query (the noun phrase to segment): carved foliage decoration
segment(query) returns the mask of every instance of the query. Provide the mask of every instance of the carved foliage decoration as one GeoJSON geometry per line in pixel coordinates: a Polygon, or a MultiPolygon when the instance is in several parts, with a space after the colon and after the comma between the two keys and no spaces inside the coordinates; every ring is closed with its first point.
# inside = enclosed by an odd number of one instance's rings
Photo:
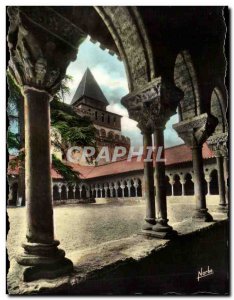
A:
{"type": "Polygon", "coordinates": [[[66,69],[69,63],[76,58],[77,50],[76,43],[85,37],[77,30],[75,31],[72,25],[57,14],[54,13],[50,8],[40,7],[9,7],[8,12],[10,23],[8,34],[8,45],[10,53],[9,71],[20,86],[29,86],[45,90],[53,94],[59,89],[61,80],[65,77],[66,69]],[[67,31],[70,31],[65,40],[64,38],[67,31]],[[50,18],[46,14],[49,13],[50,18]],[[70,43],[74,43],[73,47],[70,43]]]}
{"type": "Polygon", "coordinates": [[[172,84],[166,83],[161,81],[161,77],[158,77],[143,88],[128,95],[121,99],[122,104],[127,108],[129,113],[129,117],[133,119],[138,122],[138,126],[141,130],[150,128],[153,129],[157,127],[164,127],[167,121],[176,111],[177,106],[179,102],[183,95],[181,91],[172,84]]]}
{"type": "Polygon", "coordinates": [[[177,132],[179,136],[183,139],[188,146],[192,147],[201,146],[212,134],[213,133],[218,122],[216,118],[213,116],[206,113],[200,115],[190,119],[173,125],[173,127],[177,132]]]}

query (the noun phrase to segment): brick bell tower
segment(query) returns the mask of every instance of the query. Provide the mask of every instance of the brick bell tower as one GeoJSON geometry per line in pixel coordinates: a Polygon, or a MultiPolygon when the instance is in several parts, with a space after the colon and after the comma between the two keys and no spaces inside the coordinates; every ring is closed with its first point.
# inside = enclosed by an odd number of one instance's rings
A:
{"type": "MultiPolygon", "coordinates": [[[[96,135],[97,147],[99,151],[102,146],[107,146],[110,154],[110,158],[112,158],[115,146],[121,146],[126,147],[128,153],[130,146],[130,139],[126,137],[121,134],[121,120],[122,116],[105,110],[109,103],[98,84],[94,77],[89,68],[87,68],[83,76],[73,97],[71,104],[76,113],[81,116],[85,116],[89,117],[92,121],[97,131],[96,135]]],[[[83,165],[87,165],[87,161],[79,161],[79,163],[83,165]]],[[[98,164],[104,164],[107,162],[100,160],[98,164]]]]}

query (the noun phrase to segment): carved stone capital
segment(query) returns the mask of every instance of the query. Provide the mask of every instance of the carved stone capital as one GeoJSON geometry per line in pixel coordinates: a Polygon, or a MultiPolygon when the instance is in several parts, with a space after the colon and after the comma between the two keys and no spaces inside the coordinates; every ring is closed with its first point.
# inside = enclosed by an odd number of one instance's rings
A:
{"type": "Polygon", "coordinates": [[[46,91],[51,94],[56,93],[60,86],[61,81],[64,77],[68,64],[76,59],[77,51],[79,43],[86,36],[80,30],[67,20],[57,13],[54,9],[47,7],[34,7],[26,6],[18,7],[10,6],[8,10],[10,25],[8,33],[8,45],[10,53],[9,72],[20,86],[27,86],[46,91]]]}
{"type": "Polygon", "coordinates": [[[146,85],[142,88],[129,94],[122,98],[121,103],[127,108],[129,113],[129,117],[138,122],[138,126],[140,129],[143,128],[154,129],[160,127],[164,127],[167,121],[176,111],[177,106],[179,102],[183,97],[183,93],[176,87],[172,84],[162,81],[161,77],[158,77],[146,85]]]}
{"type": "Polygon", "coordinates": [[[210,149],[214,152],[216,157],[221,156],[227,157],[228,153],[227,143],[228,141],[228,133],[226,132],[222,133],[218,133],[213,135],[208,138],[207,143],[210,149]]]}
{"type": "Polygon", "coordinates": [[[173,125],[173,127],[177,132],[179,136],[183,139],[186,144],[192,148],[195,147],[202,146],[202,145],[209,137],[214,131],[216,126],[217,126],[218,120],[213,116],[206,113],[200,115],[173,125]]]}

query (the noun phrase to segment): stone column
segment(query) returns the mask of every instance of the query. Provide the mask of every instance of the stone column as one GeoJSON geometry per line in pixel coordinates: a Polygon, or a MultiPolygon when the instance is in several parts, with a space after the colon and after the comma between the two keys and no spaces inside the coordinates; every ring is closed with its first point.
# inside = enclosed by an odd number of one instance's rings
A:
{"type": "Polygon", "coordinates": [[[213,132],[217,124],[217,119],[211,115],[205,113],[173,125],[173,127],[177,132],[178,134],[192,150],[192,154],[194,175],[193,177],[195,190],[196,205],[196,209],[193,216],[193,219],[208,222],[213,221],[212,216],[208,212],[206,205],[206,199],[204,185],[205,180],[204,175],[203,164],[202,149],[202,145],[213,132]]]}
{"type": "Polygon", "coordinates": [[[143,143],[144,149],[143,156],[145,160],[144,163],[144,179],[145,191],[146,213],[145,222],[142,227],[143,230],[152,230],[153,226],[156,224],[155,217],[155,209],[154,188],[153,165],[152,154],[151,157],[151,162],[150,160],[146,160],[147,156],[148,149],[153,146],[152,145],[152,130],[146,129],[142,131],[143,135],[143,143]]]}
{"type": "Polygon", "coordinates": [[[125,186],[121,185],[122,194],[122,198],[124,198],[124,192],[125,186]]]}
{"type": "Polygon", "coordinates": [[[229,203],[228,194],[228,176],[229,178],[228,173],[229,168],[228,157],[227,152],[226,150],[223,157],[223,161],[224,165],[223,163],[224,173],[225,184],[226,198],[226,202],[229,203]]]}
{"type": "Polygon", "coordinates": [[[60,185],[58,189],[59,195],[59,196],[61,202],[61,195],[62,189],[60,185]]]}
{"type": "Polygon", "coordinates": [[[49,102],[58,91],[62,80],[66,72],[66,69],[70,62],[75,60],[79,44],[86,35],[69,21],[48,7],[8,6],[8,13],[10,24],[7,38],[10,55],[8,70],[10,75],[21,88],[24,94],[25,136],[25,147],[26,199],[27,225],[26,240],[23,244],[23,253],[17,256],[16,271],[12,267],[10,272],[17,272],[20,280],[29,281],[42,278],[52,278],[66,274],[73,269],[72,262],[65,258],[65,252],[57,248],[59,242],[54,239],[53,215],[51,181],[50,134],[50,119],[49,102]],[[50,15],[50,22],[43,16],[50,15]]]}
{"type": "Polygon", "coordinates": [[[51,96],[46,92],[27,87],[24,89],[25,101],[25,149],[26,153],[25,160],[26,188],[27,231],[26,236],[26,241],[22,244],[24,251],[17,256],[16,260],[23,268],[23,279],[27,281],[36,279],[41,276],[51,278],[61,275],[72,270],[72,263],[64,257],[66,252],[57,248],[59,242],[54,239],[53,215],[51,181],[51,175],[50,170],[51,166],[50,147],[50,116],[49,103],[51,96]],[[41,268],[45,273],[41,274],[41,268]]]}
{"type": "Polygon", "coordinates": [[[221,155],[217,155],[219,156],[216,156],[216,161],[218,172],[218,180],[219,192],[220,200],[219,205],[222,207],[220,208],[225,208],[227,204],[226,205],[226,200],[225,183],[224,174],[223,161],[223,157],[221,155]]]}
{"type": "MultiPolygon", "coordinates": [[[[162,146],[162,156],[164,156],[164,141],[163,132],[166,122],[172,115],[176,113],[176,109],[180,100],[183,96],[183,93],[171,82],[164,80],[160,77],[156,78],[140,89],[129,94],[122,99],[122,104],[128,109],[129,117],[138,122],[138,128],[145,128],[154,132],[155,147],[162,146]]],[[[156,223],[151,229],[147,234],[155,237],[164,238],[169,238],[176,233],[172,229],[172,227],[167,224],[168,221],[167,216],[166,197],[165,162],[156,163],[155,170],[156,200],[157,204],[156,206],[157,216],[156,223]]],[[[154,205],[151,199],[154,188],[153,182],[147,183],[151,188],[149,201],[151,209],[152,219],[154,218],[154,205]]]]}
{"type": "Polygon", "coordinates": [[[110,190],[110,197],[113,198],[113,187],[110,186],[109,188],[110,190]]]}
{"type": "Polygon", "coordinates": [[[95,197],[98,198],[98,188],[95,188],[95,197]]]}
{"type": "Polygon", "coordinates": [[[90,189],[88,188],[86,188],[86,198],[90,198],[90,189]]]}
{"type": "Polygon", "coordinates": [[[173,177],[172,179],[171,177],[169,182],[171,186],[171,196],[174,196],[174,186],[175,180],[174,182],[173,177]]]}
{"type": "Polygon", "coordinates": [[[204,185],[205,180],[204,175],[203,166],[202,147],[203,146],[200,145],[192,147],[193,168],[194,170],[195,196],[196,198],[196,211],[194,214],[194,218],[203,220],[208,222],[213,220],[212,216],[208,213],[208,210],[206,206],[206,199],[204,185]]]}
{"type": "Polygon", "coordinates": [[[128,197],[131,197],[131,183],[129,180],[127,183],[128,193],[128,197]]]}
{"type": "Polygon", "coordinates": [[[211,180],[210,176],[205,176],[205,179],[207,183],[207,195],[210,195],[210,184],[211,180]]]}
{"type": "Polygon", "coordinates": [[[225,156],[227,152],[227,147],[226,147],[228,135],[225,131],[225,133],[219,132],[221,133],[216,133],[211,136],[207,141],[209,146],[215,154],[216,158],[216,162],[217,168],[218,177],[219,197],[220,197],[219,208],[222,209],[226,208],[227,204],[226,197],[225,179],[224,162],[223,156],[225,156]]]}
{"type": "Polygon", "coordinates": [[[76,190],[76,185],[74,185],[73,188],[73,196],[75,200],[76,198],[76,194],[75,196],[76,190]]]}
{"type": "Polygon", "coordinates": [[[108,196],[108,187],[106,186],[104,186],[105,194],[105,198],[109,197],[108,196]]]}
{"type": "Polygon", "coordinates": [[[134,183],[135,193],[135,197],[138,197],[138,183],[134,183]]]}
{"type": "MultiPolygon", "coordinates": [[[[173,232],[172,227],[168,225],[167,210],[166,187],[165,165],[164,142],[164,136],[163,132],[164,130],[164,126],[158,126],[158,124],[155,124],[154,137],[154,144],[156,153],[155,158],[155,173],[156,203],[156,225],[153,226],[153,230],[158,233],[158,236],[165,238],[170,235],[169,234],[173,232]],[[159,160],[157,153],[161,148],[161,156],[159,160]]],[[[165,120],[161,123],[165,124],[165,120]]]]}
{"type": "Polygon", "coordinates": [[[182,196],[185,196],[185,185],[186,181],[187,180],[184,179],[180,180],[182,187],[182,196]]]}

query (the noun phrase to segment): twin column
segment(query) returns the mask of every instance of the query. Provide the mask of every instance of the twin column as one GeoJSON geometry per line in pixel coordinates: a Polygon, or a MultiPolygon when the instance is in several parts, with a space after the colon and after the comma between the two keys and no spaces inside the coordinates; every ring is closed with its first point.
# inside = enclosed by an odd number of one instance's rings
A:
{"type": "MultiPolygon", "coordinates": [[[[155,150],[156,152],[160,147],[162,149],[160,162],[155,159],[155,170],[153,164],[153,160],[149,161],[144,161],[144,171],[145,189],[146,211],[146,215],[145,222],[142,227],[143,231],[148,234],[146,231],[151,231],[153,236],[161,238],[169,238],[173,233],[173,236],[176,232],[172,230],[172,227],[168,225],[167,212],[166,196],[165,173],[164,150],[164,138],[163,133],[164,129],[163,127],[155,128],[153,133],[155,150]],[[155,196],[154,189],[155,184],[156,195],[155,196]],[[156,210],[155,207],[155,201],[156,203],[156,210]]],[[[148,157],[147,156],[147,152],[152,145],[152,130],[147,130],[143,131],[144,158],[148,157]]],[[[154,156],[156,159],[157,155],[154,156]]]]}

